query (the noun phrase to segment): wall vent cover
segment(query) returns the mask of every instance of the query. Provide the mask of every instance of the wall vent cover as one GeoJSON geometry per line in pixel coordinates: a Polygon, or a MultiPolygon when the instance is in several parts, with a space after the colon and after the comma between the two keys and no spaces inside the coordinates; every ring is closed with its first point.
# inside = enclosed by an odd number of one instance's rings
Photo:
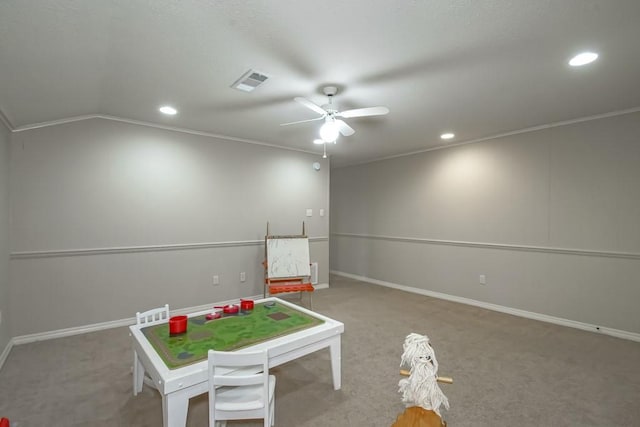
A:
{"type": "Polygon", "coordinates": [[[265,82],[269,77],[263,73],[253,70],[249,70],[233,83],[231,87],[245,92],[251,92],[257,87],[265,82]]]}

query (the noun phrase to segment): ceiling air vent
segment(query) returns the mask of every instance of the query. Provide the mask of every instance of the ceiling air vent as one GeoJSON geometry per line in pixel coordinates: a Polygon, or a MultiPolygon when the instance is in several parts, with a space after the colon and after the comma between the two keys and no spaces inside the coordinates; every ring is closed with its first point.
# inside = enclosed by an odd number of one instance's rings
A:
{"type": "Polygon", "coordinates": [[[253,70],[249,70],[237,80],[233,84],[231,87],[242,91],[249,92],[253,91],[254,89],[265,82],[269,77],[262,73],[253,70]]]}

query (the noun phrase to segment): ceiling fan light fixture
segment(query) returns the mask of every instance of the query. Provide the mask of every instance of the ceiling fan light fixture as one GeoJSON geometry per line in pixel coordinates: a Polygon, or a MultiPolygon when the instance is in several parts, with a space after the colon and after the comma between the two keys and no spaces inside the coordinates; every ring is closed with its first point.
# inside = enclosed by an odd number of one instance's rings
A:
{"type": "Polygon", "coordinates": [[[325,144],[325,141],[321,139],[318,138],[313,140],[313,143],[318,145],[325,144]]]}
{"type": "MultiPolygon", "coordinates": [[[[306,108],[320,115],[320,117],[279,124],[285,126],[320,120],[325,120],[319,130],[322,143],[336,143],[338,136],[342,135],[346,137],[353,135],[356,131],[344,121],[338,118],[352,118],[385,115],[389,113],[389,109],[383,106],[359,108],[343,111],[336,110],[333,104],[332,99],[337,92],[337,87],[329,86],[323,89],[324,93],[328,96],[328,104],[321,106],[303,97],[295,97],[294,100],[306,108]]],[[[321,142],[313,141],[319,144],[321,142]]]]}
{"type": "Polygon", "coordinates": [[[339,129],[337,124],[332,120],[327,120],[321,127],[319,132],[321,139],[325,142],[334,142],[337,140],[339,133],[339,129]]]}

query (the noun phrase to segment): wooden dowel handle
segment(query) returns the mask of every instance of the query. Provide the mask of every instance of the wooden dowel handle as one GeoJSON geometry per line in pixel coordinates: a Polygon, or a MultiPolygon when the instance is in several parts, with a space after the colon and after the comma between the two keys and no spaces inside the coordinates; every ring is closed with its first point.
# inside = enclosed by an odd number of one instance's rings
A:
{"type": "MultiPolygon", "coordinates": [[[[450,377],[445,377],[439,376],[436,378],[438,382],[449,384],[451,384],[453,383],[453,379],[450,377]]],[[[410,375],[410,371],[409,370],[401,369],[400,372],[400,374],[404,376],[408,376],[410,375]]]]}

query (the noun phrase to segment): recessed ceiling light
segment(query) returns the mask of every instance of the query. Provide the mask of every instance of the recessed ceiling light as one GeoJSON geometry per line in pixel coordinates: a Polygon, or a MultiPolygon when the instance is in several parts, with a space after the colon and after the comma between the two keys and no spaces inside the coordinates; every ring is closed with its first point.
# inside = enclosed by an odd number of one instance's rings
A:
{"type": "Polygon", "coordinates": [[[173,115],[177,114],[177,110],[174,108],[170,106],[165,105],[165,106],[160,107],[159,110],[162,113],[168,115],[173,115]]]}
{"type": "Polygon", "coordinates": [[[573,57],[569,62],[569,65],[574,66],[582,66],[590,63],[594,61],[598,58],[598,54],[593,52],[583,52],[573,57]]]}
{"type": "Polygon", "coordinates": [[[439,137],[444,140],[449,140],[454,138],[455,136],[455,134],[451,133],[444,133],[439,137]]]}

